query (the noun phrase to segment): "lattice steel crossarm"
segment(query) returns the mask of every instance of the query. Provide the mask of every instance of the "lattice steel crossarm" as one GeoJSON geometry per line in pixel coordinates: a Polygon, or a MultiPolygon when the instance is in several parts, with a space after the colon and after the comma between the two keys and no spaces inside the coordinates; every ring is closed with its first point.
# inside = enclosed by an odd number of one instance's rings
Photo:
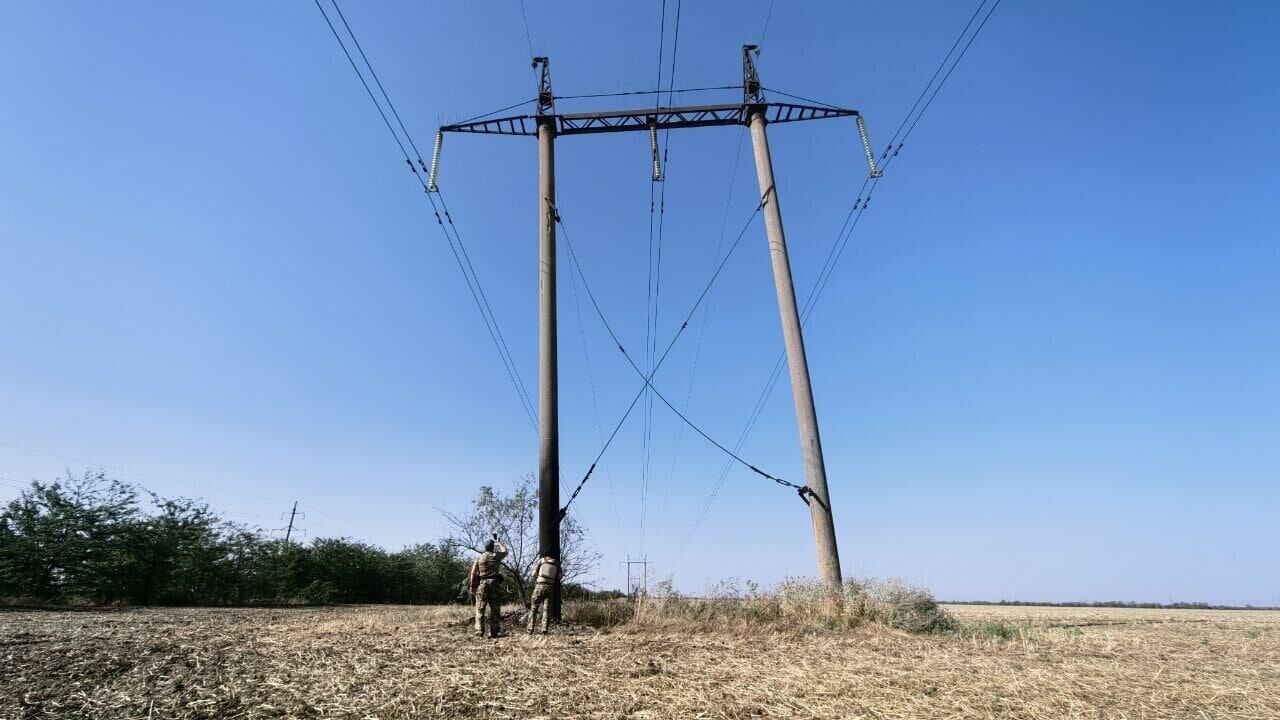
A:
{"type": "MultiPolygon", "coordinates": [[[[557,136],[630,131],[642,131],[714,126],[747,125],[755,114],[760,113],[769,124],[788,122],[858,116],[858,110],[786,103],[753,103],[749,104],[731,104],[548,115],[541,116],[543,122],[553,122],[557,136]]],[[[532,114],[480,120],[443,126],[439,130],[446,132],[525,136],[536,136],[539,117],[532,114]]]]}

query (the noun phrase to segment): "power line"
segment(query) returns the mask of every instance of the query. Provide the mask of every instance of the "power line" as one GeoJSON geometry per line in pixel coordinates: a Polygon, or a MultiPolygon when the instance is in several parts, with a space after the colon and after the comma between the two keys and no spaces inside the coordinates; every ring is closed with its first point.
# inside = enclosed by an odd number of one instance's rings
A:
{"type": "MultiPolygon", "coordinates": [[[[722,222],[713,256],[718,257],[723,244],[736,183],[736,178],[740,164],[742,147],[747,131],[745,127],[739,133],[724,211],[722,217],[722,222]]],[[[713,306],[711,297],[708,297],[707,305],[700,328],[684,404],[686,412],[690,406],[697,374],[697,370],[706,331],[710,323],[713,306]]],[[[665,512],[670,489],[680,452],[685,427],[682,423],[678,430],[671,464],[664,490],[661,512],[665,512]]]]}
{"type": "Polygon", "coordinates": [[[643,90],[567,95],[556,95],[554,99],[561,100],[631,96],[658,95],[667,93],[669,97],[675,94],[723,90],[740,90],[742,85],[724,85],[720,86],[702,87],[696,88],[643,90]]]}
{"type": "Polygon", "coordinates": [[[493,115],[525,105],[537,102],[536,98],[515,103],[502,108],[469,118],[462,120],[459,124],[467,123],[482,119],[493,115]]]}
{"type": "MultiPolygon", "coordinates": [[[[655,322],[653,308],[654,280],[655,206],[656,185],[662,178],[655,172],[651,179],[649,198],[649,227],[647,263],[645,348],[646,364],[652,369],[653,358],[651,348],[655,322]]],[[[641,389],[645,396],[644,421],[642,435],[642,452],[640,494],[640,550],[644,548],[647,501],[648,470],[650,466],[652,430],[652,397],[647,386],[641,389]]],[[[660,17],[655,88],[661,91],[664,53],[665,47],[666,12],[667,2],[662,0],[660,17]]],[[[660,93],[654,100],[655,114],[661,103],[660,93]]]]}
{"type": "Polygon", "coordinates": [[[774,4],[774,0],[770,0],[766,17],[759,41],[757,45],[760,50],[762,50],[764,46],[764,42],[769,26],[772,15],[774,4]]]}
{"type": "Polygon", "coordinates": [[[891,145],[913,114],[951,57],[987,1],[981,0],[978,4],[962,31],[958,34],[953,44],[938,65],[930,79],[923,88],[913,104],[891,137],[890,144],[891,145]]]}
{"type": "Polygon", "coordinates": [[[347,21],[338,4],[337,0],[330,0],[341,21],[351,38],[370,73],[383,96],[388,106],[413,150],[420,166],[425,170],[425,166],[422,161],[421,154],[413,140],[404,123],[362,48],[356,36],[347,21]]]}
{"type": "MultiPolygon", "coordinates": [[[[590,357],[577,287],[578,283],[575,273],[569,273],[570,278],[576,316],[578,323],[584,356],[586,372],[592,399],[593,412],[600,443],[605,443],[602,420],[600,415],[598,397],[594,381],[590,357]]],[[[615,487],[610,465],[606,459],[605,464],[606,476],[609,484],[610,500],[616,522],[621,528],[621,520],[617,505],[615,487]]]]}
{"type": "Polygon", "coordinates": [[[828,103],[822,101],[793,94],[762,86],[762,90],[766,92],[817,105],[833,108],[838,108],[839,106],[828,103]]]}
{"type": "MultiPolygon", "coordinates": [[[[657,333],[660,320],[661,299],[662,257],[664,240],[666,175],[669,171],[670,129],[663,133],[662,178],[655,176],[651,182],[651,204],[653,187],[656,181],[663,181],[658,194],[657,256],[654,274],[652,325],[652,333],[646,328],[646,362],[651,373],[656,353],[657,333]]],[[[647,499],[653,440],[652,396],[656,389],[651,388],[646,404],[646,433],[644,459],[642,471],[641,534],[640,551],[644,549],[644,530],[648,507],[647,499]]],[[[668,80],[668,105],[672,105],[674,84],[677,65],[680,24],[682,12],[682,0],[677,0],[671,59],[671,68],[668,80]]],[[[661,89],[661,46],[659,56],[659,71],[657,88],[661,89]]],[[[665,0],[663,13],[665,19],[665,0]]]]}
{"type": "Polygon", "coordinates": [[[478,275],[453,220],[442,192],[437,191],[445,217],[458,243],[459,248],[472,277],[475,281],[477,291],[487,313],[493,321],[493,330],[501,347],[500,351],[506,358],[519,393],[525,405],[531,421],[537,416],[534,411],[535,405],[520,375],[513,356],[496,320],[495,315],[479,280],[478,275]]]}
{"type": "Polygon", "coordinates": [[[529,53],[530,57],[532,57],[536,54],[534,50],[530,32],[524,0],[519,0],[521,15],[529,53]]]}
{"type": "MultiPolygon", "coordinates": [[[[316,5],[384,121],[417,181],[422,187],[442,232],[463,275],[473,300],[499,353],[509,377],[535,432],[537,428],[536,414],[527,390],[520,377],[513,357],[500,331],[496,317],[493,313],[456,227],[441,195],[441,206],[437,206],[432,192],[409,157],[406,150],[351,55],[320,3],[316,0],[316,5]],[[445,219],[454,232],[451,237],[445,219]],[[444,220],[440,215],[444,208],[444,220]]],[[[526,101],[477,117],[477,119],[522,105],[530,101],[526,101]]],[[[378,84],[389,107],[394,107],[384,87],[378,84]]],[[[374,71],[367,57],[361,52],[362,57],[372,76],[374,71]]],[[[415,147],[407,130],[401,125],[411,146],[415,147]]],[[[590,538],[590,529],[579,519],[580,523],[590,538]]],[[[348,31],[358,46],[353,31],[347,26],[348,31]]],[[[419,157],[419,164],[425,172],[425,166],[419,157]]]]}
{"type": "MultiPolygon", "coordinates": [[[[735,251],[752,222],[763,206],[763,199],[755,208],[730,247],[723,256],[680,326],[647,376],[640,371],[644,384],[635,395],[596,456],[588,470],[573,492],[565,506],[569,507],[593,472],[595,468],[640,399],[649,391],[656,391],[651,384],[652,379],[665,361],[675,344],[710,291],[716,280],[735,251]]],[[[571,244],[561,214],[557,211],[557,220],[566,239],[566,244],[569,248],[572,262],[582,279],[589,296],[604,322],[604,316],[589,287],[586,282],[584,273],[571,244]]],[[[606,321],[605,326],[634,369],[639,369],[618,340],[606,321]]],[[[767,477],[774,478],[743,462],[749,467],[767,477]]],[[[685,421],[689,422],[682,414],[676,411],[685,421]]]]}
{"type": "MultiPolygon", "coordinates": [[[[406,148],[339,33],[319,1],[315,0],[315,4],[348,60],[370,99],[374,104],[418,183],[422,186],[451,251],[463,275],[469,291],[503,363],[506,371],[531,423],[537,426],[529,395],[520,378],[514,360],[498,326],[497,320],[488,302],[465,247],[446,209],[445,215],[455,233],[451,236],[440,214],[440,210],[419,171],[420,166],[425,167],[419,156],[419,167],[415,166],[406,148]]],[[[399,121],[399,116],[384,86],[378,81],[379,88],[387,104],[399,121]]],[[[371,76],[376,78],[376,74],[366,54],[361,49],[360,54],[371,76]]],[[[401,121],[400,125],[410,146],[416,148],[410,134],[401,121]]],[[[360,48],[353,31],[344,19],[344,24],[355,45],[360,48]]],[[[336,0],[331,0],[337,10],[336,0]]]]}
{"type": "Polygon", "coordinates": [[[982,22],[974,32],[946,74],[935,89],[927,102],[902,138],[903,144],[910,135],[941,89],[973,43],[976,38],[999,5],[1002,0],[995,0],[982,22]]]}
{"type": "Polygon", "coordinates": [[[315,5],[324,18],[326,23],[340,46],[371,100],[375,105],[388,130],[392,135],[410,167],[416,174],[417,170],[410,159],[408,153],[382,107],[376,98],[345,44],[319,0],[314,0],[315,5]]]}

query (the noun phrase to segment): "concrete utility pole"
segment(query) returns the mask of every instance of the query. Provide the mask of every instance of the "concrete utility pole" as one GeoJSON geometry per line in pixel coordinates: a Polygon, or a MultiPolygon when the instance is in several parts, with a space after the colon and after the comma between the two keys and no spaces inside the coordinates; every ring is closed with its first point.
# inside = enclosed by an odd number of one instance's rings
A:
{"type": "Polygon", "coordinates": [[[297,501],[295,500],[291,511],[285,539],[286,544],[288,544],[293,530],[294,521],[297,511],[297,501]]]}
{"type": "MultiPolygon", "coordinates": [[[[554,168],[554,142],[556,131],[548,58],[542,57],[532,61],[536,70],[540,65],[537,125],[539,168],[539,381],[540,414],[539,477],[539,538],[540,554],[561,561],[560,535],[558,399],[558,341],[557,322],[555,181],[554,168]]],[[[561,620],[560,586],[557,582],[547,610],[553,623],[561,620]]]]}
{"type": "MultiPolygon", "coordinates": [[[[855,110],[827,106],[767,102],[752,57],[756,46],[743,46],[743,103],[564,114],[556,113],[546,57],[533,58],[539,84],[536,114],[474,120],[440,127],[428,187],[434,191],[442,132],[536,137],[539,143],[540,313],[540,453],[539,462],[540,544],[542,553],[560,559],[559,526],[563,511],[559,506],[559,477],[556,344],[554,138],[563,136],[630,131],[649,132],[655,180],[662,177],[657,148],[658,130],[743,125],[751,127],[766,224],[808,482],[800,494],[810,505],[821,578],[834,587],[839,587],[841,576],[833,519],[812,392],[765,129],[767,124],[845,117],[855,117],[873,178],[879,175],[860,114],[855,110]]],[[[560,619],[559,594],[552,602],[552,618],[560,619]]]]}
{"type": "Polygon", "coordinates": [[[750,123],[758,180],[764,205],[763,209],[783,332],[808,488],[814,501],[809,503],[820,578],[835,589],[841,586],[842,578],[830,498],[826,478],[825,467],[800,318],[797,306],[791,270],[766,131],[767,122],[762,113],[753,113],[750,123]]]}

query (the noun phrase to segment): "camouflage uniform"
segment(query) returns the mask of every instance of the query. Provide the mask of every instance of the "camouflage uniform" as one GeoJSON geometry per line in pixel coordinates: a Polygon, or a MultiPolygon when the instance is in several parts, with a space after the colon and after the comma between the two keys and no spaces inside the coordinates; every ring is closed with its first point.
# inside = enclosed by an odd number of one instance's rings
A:
{"type": "Polygon", "coordinates": [[[507,556],[507,549],[499,543],[495,543],[495,547],[480,554],[475,560],[471,568],[469,580],[470,588],[475,600],[475,627],[478,635],[483,636],[485,632],[486,608],[488,612],[489,637],[498,637],[500,621],[501,560],[507,556]]]}
{"type": "Polygon", "coordinates": [[[533,633],[539,612],[541,610],[542,630],[543,634],[547,633],[549,622],[549,602],[563,574],[559,564],[553,557],[543,556],[537,562],[533,572],[534,586],[531,596],[531,604],[528,617],[528,632],[533,633]]]}

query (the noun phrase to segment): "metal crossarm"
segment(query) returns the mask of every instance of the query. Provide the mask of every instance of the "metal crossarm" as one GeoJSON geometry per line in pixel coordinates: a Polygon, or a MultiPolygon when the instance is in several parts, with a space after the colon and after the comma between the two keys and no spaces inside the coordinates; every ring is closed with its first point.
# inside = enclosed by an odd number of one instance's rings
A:
{"type": "MultiPolygon", "coordinates": [[[[858,110],[786,103],[753,103],[698,106],[547,115],[541,116],[541,121],[554,123],[557,136],[628,131],[642,131],[749,124],[751,117],[759,112],[769,124],[775,123],[857,116],[858,110]]],[[[536,136],[539,117],[531,114],[481,120],[443,126],[440,131],[501,135],[536,136]]]]}

